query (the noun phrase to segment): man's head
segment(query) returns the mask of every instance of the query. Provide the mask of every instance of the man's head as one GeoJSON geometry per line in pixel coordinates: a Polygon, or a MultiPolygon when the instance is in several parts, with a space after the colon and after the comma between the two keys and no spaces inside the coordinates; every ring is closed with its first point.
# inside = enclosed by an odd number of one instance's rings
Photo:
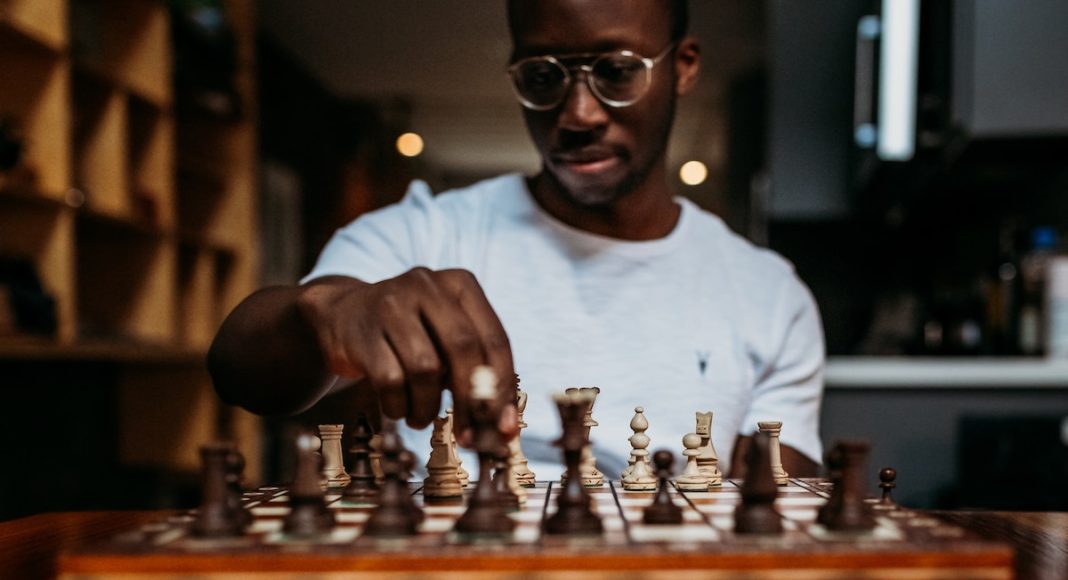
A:
{"type": "Polygon", "coordinates": [[[686,36],[688,11],[685,0],[508,0],[509,24],[513,40],[513,63],[533,56],[553,56],[568,69],[572,82],[559,103],[540,110],[524,107],[524,116],[531,136],[542,158],[545,174],[571,202],[590,207],[610,205],[643,185],[658,166],[663,164],[677,97],[690,90],[695,83],[699,60],[696,42],[686,36]],[[664,55],[651,70],[651,83],[634,103],[622,106],[592,92],[582,65],[590,64],[592,57],[567,59],[571,55],[605,53],[626,50],[649,59],[664,55]]]}

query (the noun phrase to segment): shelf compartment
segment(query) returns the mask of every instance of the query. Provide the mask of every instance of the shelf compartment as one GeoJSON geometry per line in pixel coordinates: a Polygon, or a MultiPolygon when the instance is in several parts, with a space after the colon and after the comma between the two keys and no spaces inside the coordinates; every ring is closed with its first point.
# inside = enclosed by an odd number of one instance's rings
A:
{"type": "Polygon", "coordinates": [[[174,345],[176,331],[176,291],[177,255],[175,243],[162,234],[123,228],[101,221],[83,218],[77,222],[77,240],[79,251],[77,263],[79,337],[83,340],[125,340],[174,345]]]}
{"type": "Polygon", "coordinates": [[[33,188],[60,199],[70,184],[71,160],[68,139],[69,133],[70,67],[64,60],[37,47],[6,34],[0,34],[0,75],[5,79],[18,79],[12,82],[4,82],[0,95],[0,118],[12,118],[24,139],[25,149],[21,166],[25,169],[0,177],[0,187],[15,186],[33,188]]]}
{"type": "Polygon", "coordinates": [[[33,263],[44,288],[56,300],[57,334],[54,340],[63,343],[73,340],[75,333],[75,317],[74,313],[76,298],[74,279],[73,211],[58,205],[49,206],[16,198],[2,197],[0,201],[0,255],[28,259],[33,263]]]}
{"type": "Polygon", "coordinates": [[[847,389],[997,389],[1005,388],[1051,389],[1068,389],[1068,359],[1013,357],[908,357],[841,356],[828,358],[825,375],[825,383],[828,388],[847,389]]]}
{"type": "Polygon", "coordinates": [[[0,3],[0,27],[6,27],[52,51],[59,53],[65,50],[68,44],[67,31],[68,14],[66,0],[7,0],[0,3]]]}
{"type": "Polygon", "coordinates": [[[75,170],[74,186],[85,193],[86,206],[96,212],[123,218],[131,216],[131,203],[128,180],[128,125],[127,100],[124,92],[109,86],[99,78],[78,73],[75,78],[74,91],[74,151],[77,162],[75,170]]]}
{"type": "Polygon", "coordinates": [[[174,123],[170,116],[139,99],[133,98],[128,101],[129,121],[129,181],[132,197],[132,212],[134,219],[165,228],[172,228],[175,223],[175,210],[174,123]]]}
{"type": "Polygon", "coordinates": [[[178,293],[181,343],[189,348],[206,350],[211,343],[217,328],[216,279],[216,264],[214,252],[182,245],[179,252],[179,288],[178,293]]]}
{"type": "Polygon", "coordinates": [[[123,87],[162,108],[169,108],[172,99],[169,15],[163,2],[148,0],[72,0],[72,42],[74,57],[87,68],[103,71],[123,87]]]}

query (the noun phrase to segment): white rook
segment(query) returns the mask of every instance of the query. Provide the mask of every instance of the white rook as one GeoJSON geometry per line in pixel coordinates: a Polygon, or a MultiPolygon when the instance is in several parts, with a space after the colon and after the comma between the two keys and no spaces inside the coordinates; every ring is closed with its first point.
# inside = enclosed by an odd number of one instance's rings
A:
{"type": "Polygon", "coordinates": [[[777,485],[787,485],[789,476],[782,466],[780,442],[779,438],[782,425],[782,421],[766,421],[757,423],[760,431],[766,433],[769,437],[769,453],[773,477],[777,485]]]}
{"type": "Polygon", "coordinates": [[[325,480],[328,487],[333,488],[344,487],[348,485],[350,478],[346,471],[343,461],[343,452],[341,440],[344,426],[340,424],[318,425],[319,436],[321,440],[321,447],[323,460],[322,471],[322,476],[325,480]]]}

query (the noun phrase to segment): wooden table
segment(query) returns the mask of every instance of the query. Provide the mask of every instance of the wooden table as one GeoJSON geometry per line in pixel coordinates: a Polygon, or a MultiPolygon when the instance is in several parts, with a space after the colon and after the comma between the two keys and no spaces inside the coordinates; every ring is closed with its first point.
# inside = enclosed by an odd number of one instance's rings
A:
{"type": "MultiPolygon", "coordinates": [[[[166,517],[172,512],[151,511],[147,512],[88,512],[43,514],[11,521],[0,523],[0,576],[14,578],[49,578],[55,576],[57,555],[62,551],[100,541],[126,529],[166,517]]],[[[940,517],[994,539],[1012,544],[1017,552],[1016,571],[1018,579],[1061,580],[1068,578],[1068,513],[998,512],[968,512],[932,512],[940,517]]]]}

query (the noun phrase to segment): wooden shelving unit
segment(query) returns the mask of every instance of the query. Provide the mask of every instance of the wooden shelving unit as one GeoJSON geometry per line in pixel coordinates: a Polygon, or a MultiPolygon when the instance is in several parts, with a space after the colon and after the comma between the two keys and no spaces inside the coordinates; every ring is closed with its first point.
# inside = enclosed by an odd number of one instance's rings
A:
{"type": "Polygon", "coordinates": [[[56,305],[58,329],[54,337],[0,334],[0,361],[102,361],[120,364],[119,397],[124,462],[195,470],[198,444],[222,436],[233,436],[244,446],[254,479],[258,464],[258,421],[218,403],[204,367],[204,355],[221,320],[257,283],[255,190],[256,164],[253,0],[231,0],[226,7],[242,52],[237,80],[244,110],[240,119],[220,120],[183,106],[174,91],[170,13],[164,0],[0,0],[0,119],[13,119],[26,144],[20,168],[0,175],[0,257],[30,260],[56,305]]]}

